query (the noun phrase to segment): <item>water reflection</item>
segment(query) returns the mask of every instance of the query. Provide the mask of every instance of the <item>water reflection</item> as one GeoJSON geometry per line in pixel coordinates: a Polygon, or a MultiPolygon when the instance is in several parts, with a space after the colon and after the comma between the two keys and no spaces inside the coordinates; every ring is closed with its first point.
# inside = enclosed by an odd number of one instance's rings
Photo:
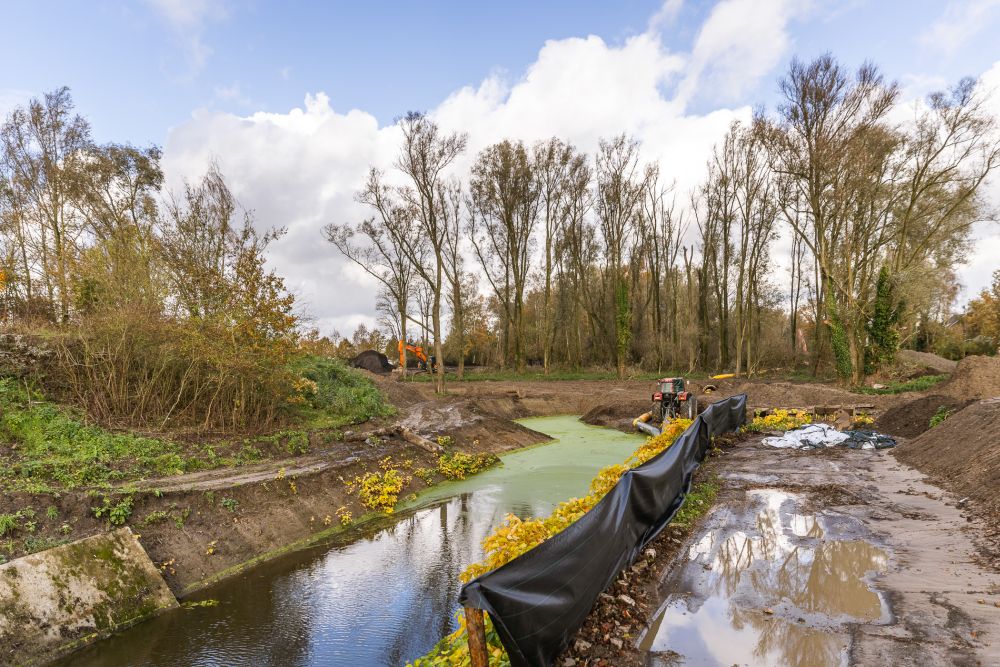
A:
{"type": "MultiPolygon", "coordinates": [[[[814,515],[800,513],[796,496],[778,491],[764,490],[750,492],[750,504],[745,512],[717,511],[710,530],[688,552],[688,563],[668,586],[674,590],[692,591],[690,595],[670,597],[640,645],[653,652],[674,651],[683,655],[685,665],[785,665],[798,667],[846,664],[848,636],[834,628],[838,622],[879,620],[884,614],[882,598],[864,580],[869,573],[885,571],[888,561],[887,553],[862,540],[842,539],[814,515]]],[[[652,664],[661,664],[654,654],[652,664]]]]}
{"type": "Polygon", "coordinates": [[[531,427],[560,437],[555,443],[504,457],[505,465],[459,483],[443,485],[423,500],[434,504],[403,513],[378,527],[344,536],[337,541],[259,567],[206,591],[203,596],[220,600],[219,607],[171,612],[72,656],[60,664],[93,666],[368,665],[397,665],[423,654],[454,627],[459,571],[481,557],[480,542],[509,512],[524,517],[548,513],[562,499],[584,493],[597,468],[625,459],[639,441],[636,437],[586,426],[571,416],[524,421],[531,427]]]}

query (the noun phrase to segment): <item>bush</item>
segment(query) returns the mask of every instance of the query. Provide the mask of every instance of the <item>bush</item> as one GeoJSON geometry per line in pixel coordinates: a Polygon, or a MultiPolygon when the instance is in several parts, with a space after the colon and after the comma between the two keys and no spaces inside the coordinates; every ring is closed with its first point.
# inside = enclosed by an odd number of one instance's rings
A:
{"type": "Polygon", "coordinates": [[[299,358],[291,366],[291,371],[299,380],[300,389],[294,404],[299,418],[314,427],[332,428],[350,424],[361,423],[370,419],[391,416],[395,411],[375,385],[361,373],[347,367],[341,360],[311,355],[299,358]]]}

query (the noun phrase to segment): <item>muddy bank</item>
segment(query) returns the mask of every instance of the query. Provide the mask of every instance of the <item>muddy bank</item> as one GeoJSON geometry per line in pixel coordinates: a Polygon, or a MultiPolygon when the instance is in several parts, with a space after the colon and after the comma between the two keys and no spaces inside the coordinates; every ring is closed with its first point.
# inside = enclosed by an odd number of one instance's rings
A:
{"type": "Polygon", "coordinates": [[[805,452],[772,449],[756,444],[756,438],[723,447],[722,454],[708,459],[698,475],[716,475],[723,486],[713,511],[693,530],[666,530],[653,546],[655,553],[626,572],[599,602],[560,665],[635,665],[691,663],[732,664],[711,653],[711,642],[696,640],[707,626],[720,649],[737,641],[744,649],[739,664],[998,664],[1000,654],[1000,573],[982,565],[976,538],[983,528],[976,517],[958,507],[956,498],[923,481],[921,474],[884,452],[830,449],[805,452]],[[767,527],[760,494],[783,499],[774,510],[776,529],[767,527]],[[818,577],[838,576],[837,585],[819,586],[818,577]],[[775,569],[772,561],[780,558],[783,566],[775,569]],[[821,557],[827,566],[814,569],[821,557]]]}

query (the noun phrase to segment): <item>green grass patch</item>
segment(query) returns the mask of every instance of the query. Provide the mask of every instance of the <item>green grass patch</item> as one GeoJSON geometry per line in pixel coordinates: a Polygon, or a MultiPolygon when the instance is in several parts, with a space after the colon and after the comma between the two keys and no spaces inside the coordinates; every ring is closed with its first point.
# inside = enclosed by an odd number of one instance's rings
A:
{"type": "Polygon", "coordinates": [[[43,400],[41,396],[25,388],[12,378],[0,378],[0,440],[13,445],[10,452],[0,457],[0,485],[10,490],[42,492],[56,488],[70,489],[85,486],[106,486],[120,480],[177,474],[206,467],[204,462],[186,455],[181,445],[170,441],[124,433],[114,433],[84,422],[81,416],[71,410],[43,400]]]}
{"type": "Polygon", "coordinates": [[[396,411],[371,380],[358,371],[347,367],[342,361],[328,357],[308,356],[296,361],[292,370],[310,383],[302,391],[300,400],[296,407],[297,422],[308,428],[335,428],[393,415],[396,411]]]}
{"type": "MultiPolygon", "coordinates": [[[[596,380],[611,381],[618,380],[617,371],[606,369],[553,370],[547,375],[541,370],[526,370],[522,372],[511,370],[466,370],[463,381],[551,381],[596,380]]],[[[637,371],[628,373],[625,379],[634,380],[653,381],[662,377],[683,376],[688,379],[703,379],[708,376],[704,373],[683,373],[679,371],[637,371]]],[[[408,376],[408,380],[418,382],[430,382],[434,379],[429,372],[408,376]]],[[[457,376],[452,372],[447,372],[445,376],[446,382],[457,382],[457,376]]]]}
{"type": "Polygon", "coordinates": [[[707,480],[694,484],[686,496],[683,504],[671,521],[671,525],[678,525],[689,526],[708,511],[713,504],[720,488],[718,480],[713,477],[707,480]]]}
{"type": "Polygon", "coordinates": [[[895,394],[914,391],[924,391],[934,386],[948,378],[946,374],[939,375],[929,375],[920,377],[905,381],[891,381],[885,387],[877,389],[866,386],[856,387],[854,390],[860,393],[872,395],[880,395],[895,394]]]}

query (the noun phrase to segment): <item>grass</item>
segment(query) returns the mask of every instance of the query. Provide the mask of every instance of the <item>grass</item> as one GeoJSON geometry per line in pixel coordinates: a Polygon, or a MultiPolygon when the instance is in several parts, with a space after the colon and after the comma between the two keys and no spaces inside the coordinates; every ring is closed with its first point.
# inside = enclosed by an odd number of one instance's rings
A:
{"type": "Polygon", "coordinates": [[[690,526],[693,522],[706,513],[713,504],[720,488],[719,482],[713,477],[707,480],[694,484],[687,494],[681,507],[671,521],[672,525],[690,526]]]}
{"type": "MultiPolygon", "coordinates": [[[[520,372],[513,370],[477,370],[467,369],[462,381],[551,381],[596,380],[613,381],[618,379],[617,371],[604,369],[559,370],[553,368],[547,376],[542,370],[527,370],[520,372]]],[[[662,377],[683,376],[688,379],[703,379],[708,376],[704,373],[684,373],[677,371],[630,371],[625,378],[629,380],[653,381],[662,377]]],[[[431,373],[421,373],[407,377],[414,382],[432,382],[431,373]]],[[[457,376],[452,372],[447,372],[445,376],[446,382],[457,382],[457,376]]]]}
{"type": "Polygon", "coordinates": [[[932,387],[948,378],[946,374],[939,375],[927,375],[905,381],[891,381],[885,387],[877,389],[867,386],[856,387],[855,390],[859,393],[874,395],[881,395],[896,394],[914,391],[923,391],[932,387]]]}
{"type": "Polygon", "coordinates": [[[314,388],[296,410],[295,418],[304,428],[335,428],[347,425],[361,423],[370,419],[391,416],[396,411],[370,379],[348,367],[340,360],[317,356],[308,356],[296,362],[292,369],[300,376],[314,383],[314,388]]]}
{"type": "MultiPolygon", "coordinates": [[[[42,395],[15,379],[0,377],[0,490],[41,493],[85,487],[107,488],[126,481],[169,476],[218,467],[231,467],[266,460],[267,456],[254,446],[254,439],[203,443],[183,443],[171,439],[111,431],[89,423],[79,411],[47,401],[42,395]]],[[[335,360],[318,357],[305,357],[293,370],[311,382],[309,396],[292,408],[291,419],[302,429],[334,428],[392,414],[394,410],[371,381],[335,360]]],[[[279,432],[283,447],[274,448],[277,455],[300,454],[308,450],[308,435],[304,430],[279,432]]],[[[276,436],[262,436],[256,445],[274,440],[276,436]]]]}
{"type": "Polygon", "coordinates": [[[205,467],[198,459],[186,456],[181,445],[170,441],[124,433],[114,433],[84,422],[81,416],[68,409],[43,400],[40,395],[24,387],[12,378],[1,378],[0,383],[0,439],[14,445],[11,452],[0,457],[0,485],[10,490],[42,492],[56,488],[72,489],[83,486],[106,486],[120,480],[149,476],[165,476],[205,467]]]}

